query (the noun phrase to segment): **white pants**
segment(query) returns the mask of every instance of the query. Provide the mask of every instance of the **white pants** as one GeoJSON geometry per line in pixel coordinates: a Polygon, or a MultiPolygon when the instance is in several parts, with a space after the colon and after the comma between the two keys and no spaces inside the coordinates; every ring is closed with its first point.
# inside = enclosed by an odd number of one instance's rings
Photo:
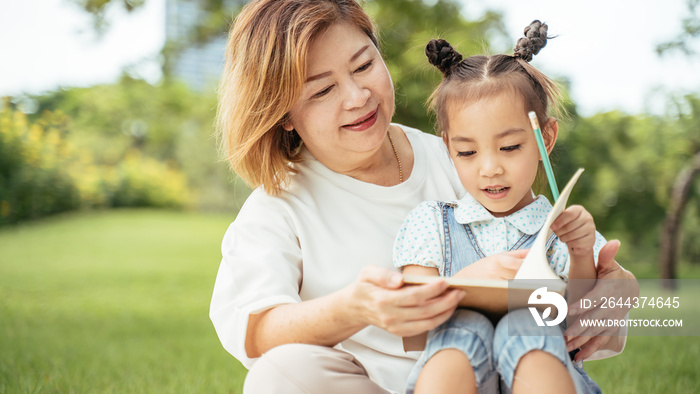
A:
{"type": "Polygon", "coordinates": [[[389,393],[370,379],[364,367],[350,354],[344,351],[328,347],[304,344],[287,344],[275,348],[264,354],[251,368],[246,378],[243,390],[244,394],[256,394],[279,393],[291,394],[300,393],[308,394],[323,393],[342,394],[349,393],[385,394],[389,393]]]}

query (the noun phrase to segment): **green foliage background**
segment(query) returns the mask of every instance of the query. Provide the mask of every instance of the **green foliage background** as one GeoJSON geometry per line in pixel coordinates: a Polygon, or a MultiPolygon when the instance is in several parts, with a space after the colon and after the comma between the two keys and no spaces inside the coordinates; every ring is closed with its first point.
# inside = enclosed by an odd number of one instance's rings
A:
{"type": "MultiPolygon", "coordinates": [[[[0,381],[0,392],[13,391],[238,391],[244,371],[221,348],[205,316],[218,258],[202,250],[216,251],[224,229],[212,213],[230,223],[250,191],[229,169],[217,152],[213,128],[216,103],[215,91],[194,92],[168,74],[178,51],[224,33],[241,1],[201,0],[205,12],[184,42],[168,42],[163,50],[165,78],[155,86],[126,74],[116,83],[6,98],[0,102],[0,228],[0,381]],[[139,211],[89,212],[117,207],[161,207],[184,212],[139,211]],[[85,212],[72,216],[34,220],[68,211],[85,212]],[[90,358],[94,354],[107,369],[94,369],[90,358]],[[185,374],[179,364],[193,366],[197,376],[185,374]],[[43,259],[47,249],[60,260],[43,259]],[[233,388],[226,385],[227,379],[238,379],[233,388]],[[44,347],[35,345],[38,337],[44,339],[44,347]],[[94,241],[98,230],[107,235],[94,241]],[[162,362],[169,356],[176,362],[162,362]]],[[[593,215],[600,233],[623,241],[618,261],[640,278],[658,277],[659,235],[675,177],[700,146],[700,94],[669,97],[665,114],[630,114],[614,111],[580,117],[573,101],[565,103],[569,116],[560,119],[560,133],[553,157],[558,183],[563,185],[579,166],[586,169],[569,201],[585,206],[593,215]]],[[[396,121],[429,132],[434,129],[424,103],[441,77],[426,61],[423,49],[429,38],[447,38],[463,54],[508,52],[497,43],[514,41],[515,37],[506,37],[500,13],[488,13],[478,18],[464,14],[456,0],[369,0],[364,5],[380,27],[381,47],[396,88],[396,121]]],[[[683,368],[693,362],[668,364],[676,379],[650,382],[658,367],[638,362],[652,351],[664,355],[656,360],[690,359],[681,349],[697,351],[697,341],[631,339],[625,354],[610,361],[592,363],[592,376],[613,392],[654,392],[650,387],[674,387],[683,393],[697,381],[697,373],[683,368]]],[[[700,182],[695,181],[683,222],[679,270],[681,277],[697,277],[700,270],[700,182]]],[[[115,5],[136,10],[144,0],[71,0],[95,15],[97,30],[108,28],[104,9],[115,5]]],[[[692,34],[692,20],[683,22],[692,34]]]]}
{"type": "MultiPolygon", "coordinates": [[[[203,92],[194,92],[170,76],[168,70],[179,49],[198,44],[225,32],[241,1],[208,0],[200,2],[203,11],[197,23],[182,42],[168,43],[164,49],[165,77],[155,86],[125,74],[117,83],[86,88],[71,88],[4,101],[0,126],[0,183],[0,223],[9,223],[72,209],[126,206],[156,206],[214,211],[237,211],[250,191],[218,157],[213,132],[216,101],[215,87],[203,92]],[[39,110],[27,116],[20,113],[27,99],[39,110]],[[25,152],[40,152],[35,159],[25,152]]],[[[700,99],[697,95],[669,96],[666,115],[630,114],[611,112],[581,118],[570,99],[565,105],[569,115],[561,120],[560,135],[553,158],[559,183],[565,182],[578,166],[587,168],[571,199],[593,212],[599,230],[609,238],[622,239],[621,261],[653,265],[658,251],[658,240],[674,177],[700,145],[700,99]]],[[[424,103],[442,76],[426,62],[423,49],[429,38],[447,38],[463,54],[508,52],[511,48],[494,46],[490,43],[511,43],[515,38],[506,36],[501,14],[488,12],[478,18],[465,14],[456,0],[431,1],[371,0],[363,3],[380,28],[381,48],[396,87],[396,110],[394,121],[432,132],[434,126],[424,103]]],[[[681,256],[686,261],[700,261],[699,188],[695,182],[684,225],[681,256]]],[[[110,5],[136,9],[143,1],[74,0],[95,16],[96,26],[107,26],[103,11],[110,5]]],[[[566,79],[560,80],[566,91],[566,79]]],[[[546,187],[538,191],[547,194],[546,187]]]]}

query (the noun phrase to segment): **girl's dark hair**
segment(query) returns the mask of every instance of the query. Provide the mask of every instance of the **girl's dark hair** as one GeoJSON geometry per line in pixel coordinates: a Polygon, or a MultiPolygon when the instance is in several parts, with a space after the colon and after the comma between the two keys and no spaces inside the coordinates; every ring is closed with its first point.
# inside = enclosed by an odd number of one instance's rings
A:
{"type": "Polygon", "coordinates": [[[535,111],[541,126],[547,120],[550,107],[559,113],[562,99],[561,92],[556,83],[528,63],[547,44],[547,25],[536,20],[525,28],[523,37],[518,39],[513,56],[501,54],[491,56],[477,55],[464,58],[446,40],[434,39],[427,44],[425,51],[430,63],[438,68],[444,75],[443,80],[429,98],[429,106],[436,114],[438,131],[445,133],[449,128],[447,110],[488,97],[492,97],[504,91],[509,91],[522,97],[527,111],[535,111]]]}

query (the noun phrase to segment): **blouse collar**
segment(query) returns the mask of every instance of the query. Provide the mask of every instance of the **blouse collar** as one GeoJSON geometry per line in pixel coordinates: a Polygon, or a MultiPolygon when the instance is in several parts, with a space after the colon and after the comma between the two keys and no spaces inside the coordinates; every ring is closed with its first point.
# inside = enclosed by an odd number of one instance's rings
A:
{"type": "MultiPolygon", "coordinates": [[[[537,233],[545,223],[547,216],[551,210],[552,206],[545,196],[539,195],[534,201],[525,207],[507,216],[500,218],[509,223],[523,233],[531,235],[537,233]]],[[[488,222],[499,219],[493,215],[477,201],[474,197],[467,193],[463,198],[457,201],[455,211],[455,218],[458,223],[465,224],[469,224],[479,222],[488,222]]]]}

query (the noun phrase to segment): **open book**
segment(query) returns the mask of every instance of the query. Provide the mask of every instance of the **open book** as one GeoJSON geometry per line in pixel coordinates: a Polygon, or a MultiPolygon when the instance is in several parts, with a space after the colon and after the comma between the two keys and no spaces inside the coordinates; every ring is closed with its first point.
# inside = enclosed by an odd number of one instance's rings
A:
{"type": "MultiPolygon", "coordinates": [[[[522,308],[528,306],[529,297],[535,289],[546,286],[548,291],[555,292],[564,295],[566,288],[566,283],[556,275],[550,266],[546,256],[546,244],[553,232],[550,228],[555,219],[564,211],[567,201],[574,186],[583,171],[579,169],[573,176],[562,191],[516,275],[514,281],[459,278],[445,278],[434,276],[410,275],[404,275],[404,284],[424,284],[443,279],[451,286],[463,290],[466,294],[460,302],[460,306],[476,310],[495,321],[507,313],[509,309],[522,308]]],[[[425,343],[425,334],[416,337],[404,338],[404,350],[422,350],[425,343]]]]}

